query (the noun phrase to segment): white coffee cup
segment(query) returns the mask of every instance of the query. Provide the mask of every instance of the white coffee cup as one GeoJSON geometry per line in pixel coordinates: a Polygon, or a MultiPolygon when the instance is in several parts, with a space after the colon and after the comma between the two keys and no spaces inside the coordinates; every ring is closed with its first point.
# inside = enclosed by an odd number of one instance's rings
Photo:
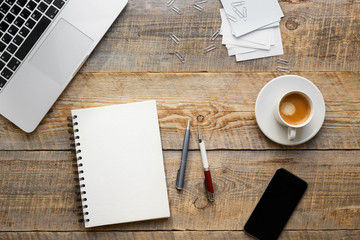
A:
{"type": "Polygon", "coordinates": [[[292,141],[296,138],[296,134],[297,130],[304,127],[309,124],[314,114],[313,102],[309,96],[305,93],[301,91],[293,90],[285,93],[279,98],[275,107],[275,117],[278,122],[282,125],[288,128],[288,140],[292,141]],[[295,119],[300,119],[299,121],[295,121],[295,119]]]}

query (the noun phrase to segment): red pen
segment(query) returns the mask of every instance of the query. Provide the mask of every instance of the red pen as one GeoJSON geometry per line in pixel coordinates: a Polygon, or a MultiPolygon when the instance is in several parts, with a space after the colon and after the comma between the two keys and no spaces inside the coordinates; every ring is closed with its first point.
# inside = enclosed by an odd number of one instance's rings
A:
{"type": "Polygon", "coordinates": [[[200,129],[198,126],[199,142],[200,150],[204,168],[205,182],[205,186],[207,194],[207,197],[209,201],[213,201],[215,200],[215,196],[212,182],[210,170],[208,162],[206,153],[205,144],[204,144],[200,130],[200,129]]]}

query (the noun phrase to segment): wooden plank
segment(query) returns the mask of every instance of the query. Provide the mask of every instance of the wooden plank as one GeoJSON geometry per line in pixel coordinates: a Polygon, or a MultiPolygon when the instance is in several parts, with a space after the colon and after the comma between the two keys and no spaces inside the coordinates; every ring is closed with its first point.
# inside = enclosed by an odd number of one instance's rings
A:
{"type": "MultiPolygon", "coordinates": [[[[164,157],[171,215],[169,219],[158,220],[108,226],[95,228],[99,231],[123,230],[241,230],[271,178],[277,168],[283,167],[307,181],[309,185],[308,190],[285,228],[289,230],[346,230],[360,229],[360,165],[358,159],[359,151],[208,151],[208,157],[211,168],[216,195],[216,200],[212,205],[207,202],[204,191],[202,163],[199,151],[189,151],[185,187],[181,193],[175,189],[176,174],[179,164],[181,151],[164,151],[164,157]]],[[[72,231],[85,230],[83,224],[79,222],[79,212],[76,192],[78,191],[77,182],[74,178],[73,153],[69,151],[0,151],[0,202],[1,206],[0,223],[0,231],[72,231]]]]}
{"type": "MultiPolygon", "coordinates": [[[[64,240],[65,239],[73,239],[94,240],[101,239],[114,240],[112,239],[121,240],[129,240],[133,239],[140,240],[182,240],[184,239],[199,240],[205,239],[220,240],[226,239],[231,240],[245,239],[252,240],[252,238],[242,231],[161,231],[139,232],[113,232],[115,231],[107,232],[90,231],[88,232],[0,232],[0,238],[9,240],[14,239],[30,240],[33,239],[39,240],[58,239],[64,240]]],[[[335,231],[285,231],[280,235],[279,240],[284,239],[338,239],[357,240],[360,235],[360,230],[337,230],[335,231]]]]}
{"type": "MultiPolygon", "coordinates": [[[[175,5],[182,9],[183,15],[178,15],[166,6],[166,1],[151,0],[146,2],[142,1],[130,0],[128,5],[121,14],[84,66],[81,72],[200,72],[204,71],[213,72],[224,72],[233,71],[237,72],[252,71],[276,71],[276,57],[266,58],[236,63],[235,58],[228,56],[226,48],[221,43],[223,37],[219,37],[214,41],[209,40],[213,33],[220,28],[221,22],[219,10],[222,7],[220,1],[209,1],[203,5],[206,9],[203,14],[191,7],[193,0],[176,1],[175,5]],[[176,33],[180,40],[180,44],[175,44],[169,37],[170,32],[176,33]],[[207,54],[203,52],[206,47],[215,43],[217,49],[207,54]],[[180,52],[185,58],[185,64],[180,63],[174,52],[180,52]]],[[[359,26],[360,6],[357,1],[339,0],[311,0],[307,1],[295,0],[281,0],[280,4],[285,16],[281,21],[281,30],[284,53],[281,57],[290,60],[290,68],[294,71],[359,71],[360,49],[359,26]]]]}
{"type": "MultiPolygon", "coordinates": [[[[266,83],[280,74],[272,73],[175,73],[130,73],[96,74],[79,74],[69,86],[47,115],[35,132],[31,134],[25,134],[4,118],[0,117],[0,136],[2,150],[25,150],[44,149],[49,150],[70,149],[68,122],[65,117],[70,116],[71,109],[126,103],[153,99],[157,100],[163,149],[181,149],[184,131],[186,126],[187,119],[192,119],[192,127],[190,149],[198,149],[195,131],[197,126],[202,127],[208,149],[290,149],[274,143],[263,135],[256,123],[254,111],[257,94],[266,83]]],[[[338,73],[310,72],[312,73],[296,73],[314,82],[323,93],[326,103],[326,117],[324,125],[317,136],[307,143],[296,147],[303,149],[360,149],[360,72],[342,72],[338,73]]]]}

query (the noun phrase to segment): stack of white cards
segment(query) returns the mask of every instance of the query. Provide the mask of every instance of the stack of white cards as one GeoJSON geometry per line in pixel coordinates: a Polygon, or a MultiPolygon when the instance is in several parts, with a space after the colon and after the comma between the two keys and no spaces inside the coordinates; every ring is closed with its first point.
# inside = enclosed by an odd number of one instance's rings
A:
{"type": "Polygon", "coordinates": [[[281,55],[283,54],[283,49],[281,37],[279,21],[284,16],[277,0],[221,0],[224,9],[220,9],[220,11],[222,22],[220,34],[223,36],[222,43],[227,47],[229,56],[236,55],[236,61],[242,61],[266,57],[281,55]]]}

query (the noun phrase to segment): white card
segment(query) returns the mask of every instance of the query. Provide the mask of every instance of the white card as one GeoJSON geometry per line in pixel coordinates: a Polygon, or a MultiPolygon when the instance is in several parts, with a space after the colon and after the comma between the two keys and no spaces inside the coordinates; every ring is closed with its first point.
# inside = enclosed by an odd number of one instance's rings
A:
{"type": "Polygon", "coordinates": [[[269,35],[273,36],[273,31],[268,29],[258,30],[238,38],[232,35],[229,21],[226,16],[224,9],[220,9],[221,19],[222,17],[221,33],[223,37],[222,40],[222,44],[231,44],[240,46],[245,47],[255,48],[262,49],[270,49],[271,40],[269,35]]]}
{"type": "MultiPolygon", "coordinates": [[[[232,44],[227,44],[226,46],[228,50],[228,55],[231,56],[239,54],[242,54],[256,51],[259,49],[254,48],[244,47],[232,44]]],[[[272,28],[269,35],[270,41],[270,45],[273,46],[275,45],[275,30],[272,28]]],[[[269,49],[270,51],[270,48],[269,49]]]]}
{"type": "Polygon", "coordinates": [[[239,37],[246,34],[270,24],[280,21],[280,18],[284,16],[282,11],[277,0],[244,0],[240,1],[232,0],[221,0],[223,6],[227,16],[235,21],[230,21],[232,32],[236,37],[239,37]]]}
{"type": "Polygon", "coordinates": [[[234,45],[226,45],[226,46],[228,50],[228,55],[231,56],[239,54],[242,54],[252,52],[259,50],[260,49],[249,48],[236,46],[234,45]]]}
{"type": "Polygon", "coordinates": [[[260,49],[256,51],[251,52],[242,54],[237,54],[236,57],[236,61],[242,61],[267,57],[281,55],[283,54],[283,49],[281,37],[280,27],[275,27],[277,28],[273,28],[275,36],[275,45],[270,48],[270,50],[264,50],[260,49]]]}
{"type": "MultiPolygon", "coordinates": [[[[228,55],[231,56],[239,54],[242,54],[252,52],[259,50],[259,49],[254,48],[244,47],[236,45],[231,44],[227,44],[226,46],[228,50],[228,55]]],[[[273,46],[275,45],[275,41],[274,30],[271,30],[272,34],[270,40],[270,45],[273,46]]],[[[270,50],[270,49],[271,48],[267,49],[270,50]]]]}
{"type": "Polygon", "coordinates": [[[264,29],[269,28],[276,27],[280,26],[280,22],[278,21],[275,22],[267,25],[266,25],[258,29],[264,29]]]}

